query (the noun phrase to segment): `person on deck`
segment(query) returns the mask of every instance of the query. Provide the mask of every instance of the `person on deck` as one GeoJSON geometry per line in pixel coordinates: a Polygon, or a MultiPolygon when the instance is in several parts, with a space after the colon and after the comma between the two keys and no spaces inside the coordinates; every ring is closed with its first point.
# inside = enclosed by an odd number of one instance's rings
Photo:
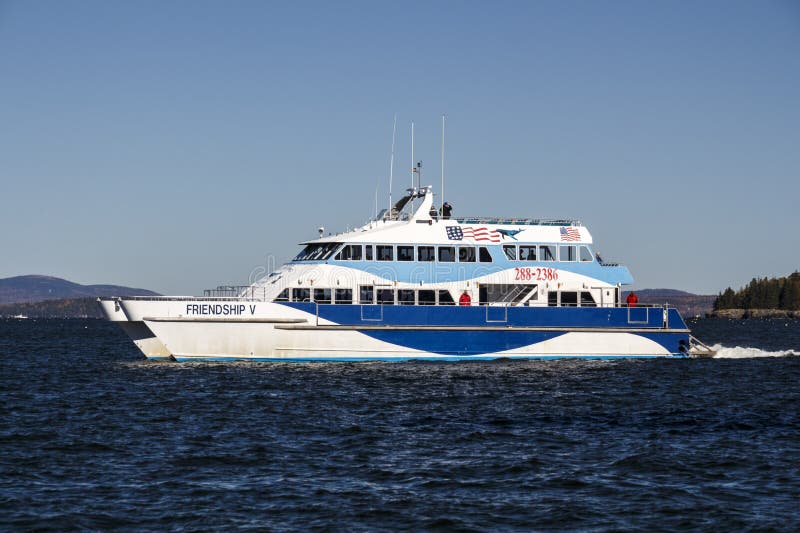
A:
{"type": "Polygon", "coordinates": [[[443,217],[441,218],[446,220],[451,218],[452,207],[448,202],[444,202],[444,203],[441,209],[442,216],[443,217]]]}
{"type": "Polygon", "coordinates": [[[626,304],[627,302],[628,307],[636,307],[636,306],[638,302],[638,296],[634,293],[636,292],[631,291],[628,295],[626,299],[626,304]]]}
{"type": "Polygon", "coordinates": [[[471,304],[471,298],[467,291],[465,290],[459,299],[459,305],[462,306],[470,306],[471,304]]]}

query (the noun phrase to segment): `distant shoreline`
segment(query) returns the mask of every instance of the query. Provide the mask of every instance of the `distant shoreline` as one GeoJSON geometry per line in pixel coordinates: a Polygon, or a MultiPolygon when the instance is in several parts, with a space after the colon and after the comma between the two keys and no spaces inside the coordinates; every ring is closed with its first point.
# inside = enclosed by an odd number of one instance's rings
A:
{"type": "Polygon", "coordinates": [[[705,315],[710,318],[744,319],[751,318],[789,318],[800,319],[800,310],[768,309],[722,309],[709,312],[705,315]]]}

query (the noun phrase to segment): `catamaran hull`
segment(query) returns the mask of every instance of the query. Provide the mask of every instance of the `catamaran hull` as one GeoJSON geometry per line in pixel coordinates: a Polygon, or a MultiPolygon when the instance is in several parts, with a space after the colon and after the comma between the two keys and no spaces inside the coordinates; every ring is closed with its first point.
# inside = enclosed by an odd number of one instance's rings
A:
{"type": "Polygon", "coordinates": [[[457,360],[511,358],[609,358],[632,357],[683,357],[682,352],[671,352],[666,346],[678,343],[686,334],[678,332],[640,333],[620,331],[577,331],[491,328],[468,331],[459,329],[378,327],[366,330],[337,327],[303,327],[255,322],[228,323],[224,322],[179,322],[163,320],[147,320],[146,324],[166,345],[177,361],[206,360],[217,361],[240,360],[265,361],[366,361],[379,360],[394,361],[415,359],[436,360],[457,360]],[[426,343],[431,349],[415,348],[426,343]]]}
{"type": "Polygon", "coordinates": [[[101,310],[106,319],[115,323],[128,335],[140,351],[149,359],[161,360],[170,359],[171,355],[164,345],[145,324],[143,321],[131,321],[125,313],[118,300],[113,298],[99,298],[98,303],[101,310]]]}
{"type": "Polygon", "coordinates": [[[689,332],[675,311],[672,328],[668,317],[646,311],[640,316],[632,316],[624,309],[509,309],[418,307],[388,306],[374,314],[372,306],[315,306],[311,304],[272,304],[274,309],[283,309],[292,313],[257,318],[189,317],[148,317],[144,321],[178,361],[206,360],[297,361],[354,361],[449,360],[559,358],[620,358],[685,357],[689,346],[689,332]]]}

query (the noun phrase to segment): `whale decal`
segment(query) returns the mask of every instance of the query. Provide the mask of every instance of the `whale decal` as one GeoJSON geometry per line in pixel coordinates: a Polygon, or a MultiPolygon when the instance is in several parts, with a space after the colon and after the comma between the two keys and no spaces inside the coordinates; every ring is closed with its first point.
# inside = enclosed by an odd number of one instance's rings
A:
{"type": "Polygon", "coordinates": [[[516,241],[517,240],[515,236],[525,230],[521,229],[513,230],[501,229],[497,229],[496,231],[500,233],[503,236],[504,240],[507,236],[508,237],[516,241]]]}

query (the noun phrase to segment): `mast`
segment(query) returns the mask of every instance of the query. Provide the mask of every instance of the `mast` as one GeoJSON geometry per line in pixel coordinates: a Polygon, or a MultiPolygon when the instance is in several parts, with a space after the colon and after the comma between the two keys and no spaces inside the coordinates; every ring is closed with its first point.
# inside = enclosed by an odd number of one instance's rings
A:
{"type": "Polygon", "coordinates": [[[445,114],[442,114],[442,131],[441,154],[441,205],[443,205],[445,200],[445,139],[445,114]]]}
{"type": "Polygon", "coordinates": [[[414,156],[414,123],[412,120],[411,125],[411,179],[411,190],[410,209],[413,214],[413,210],[414,194],[413,196],[414,182],[415,165],[414,156]]]}
{"type": "Polygon", "coordinates": [[[393,129],[391,150],[390,163],[389,190],[389,203],[387,212],[389,217],[391,217],[393,204],[392,203],[392,190],[393,172],[394,160],[395,138],[396,130],[397,112],[394,115],[393,129]]]}

